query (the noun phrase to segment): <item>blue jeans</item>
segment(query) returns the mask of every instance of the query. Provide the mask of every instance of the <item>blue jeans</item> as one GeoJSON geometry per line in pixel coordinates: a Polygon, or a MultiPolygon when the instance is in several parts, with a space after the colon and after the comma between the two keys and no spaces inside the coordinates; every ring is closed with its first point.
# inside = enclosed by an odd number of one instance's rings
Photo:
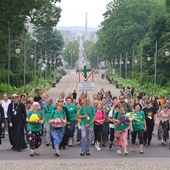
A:
{"type": "Polygon", "coordinates": [[[93,131],[93,127],[90,127],[86,128],[85,126],[81,126],[81,148],[82,152],[90,152],[90,149],[92,137],[93,131]]]}
{"type": "Polygon", "coordinates": [[[76,121],[76,120],[72,121],[71,121],[69,133],[69,138],[71,138],[71,140],[74,136],[75,129],[76,121]]]}

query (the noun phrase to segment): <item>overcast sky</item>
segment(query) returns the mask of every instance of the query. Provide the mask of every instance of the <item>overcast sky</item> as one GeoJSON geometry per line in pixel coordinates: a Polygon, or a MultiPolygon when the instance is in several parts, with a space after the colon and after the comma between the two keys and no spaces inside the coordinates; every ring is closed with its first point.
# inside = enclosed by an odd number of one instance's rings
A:
{"type": "Polygon", "coordinates": [[[59,26],[85,26],[85,19],[86,11],[88,14],[88,27],[98,27],[103,20],[103,18],[102,14],[106,11],[106,5],[112,0],[61,0],[61,3],[58,3],[57,6],[60,6],[62,9],[60,21],[58,25],[59,26]]]}

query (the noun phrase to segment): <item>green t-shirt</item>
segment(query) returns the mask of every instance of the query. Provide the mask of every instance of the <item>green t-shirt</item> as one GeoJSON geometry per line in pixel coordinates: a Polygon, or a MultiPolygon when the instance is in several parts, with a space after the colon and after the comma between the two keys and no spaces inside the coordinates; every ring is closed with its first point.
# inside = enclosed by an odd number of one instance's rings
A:
{"type": "Polygon", "coordinates": [[[144,129],[144,125],[145,115],[143,111],[139,111],[141,112],[139,113],[134,112],[135,115],[136,113],[136,119],[137,119],[141,122],[133,121],[132,122],[133,131],[143,130],[144,129]]]}
{"type": "Polygon", "coordinates": [[[105,113],[105,121],[103,122],[108,123],[109,122],[108,117],[110,110],[109,106],[108,108],[103,108],[103,110],[105,113]]]}
{"type": "MultiPolygon", "coordinates": [[[[30,122],[28,125],[28,130],[30,131],[37,132],[42,130],[42,124],[36,125],[35,124],[30,122]]],[[[41,120],[43,117],[43,112],[40,110],[39,110],[36,112],[32,110],[29,112],[28,111],[27,117],[29,120],[32,114],[37,114],[40,118],[41,120]]]]}
{"type": "MultiPolygon", "coordinates": [[[[58,118],[62,119],[66,119],[66,115],[64,111],[62,109],[59,113],[57,110],[54,110],[50,116],[49,119],[54,119],[58,118]]],[[[61,129],[65,128],[63,127],[61,128],[59,129],[61,129]]],[[[51,128],[53,128],[52,126],[51,128]]]]}
{"type": "Polygon", "coordinates": [[[56,105],[53,105],[49,106],[51,105],[46,105],[44,108],[45,119],[45,123],[49,123],[49,119],[52,113],[56,108],[56,105]]]}
{"type": "MultiPolygon", "coordinates": [[[[128,125],[126,124],[120,124],[119,126],[115,126],[114,130],[117,131],[122,131],[128,128],[128,125]]],[[[119,120],[122,114],[118,111],[119,112],[115,112],[113,115],[113,118],[119,120]]]]}
{"type": "MultiPolygon", "coordinates": [[[[81,121],[81,125],[86,126],[86,124],[89,124],[93,119],[96,114],[95,112],[95,108],[93,106],[85,107],[87,106],[82,106],[79,111],[79,115],[85,115],[87,112],[88,116],[87,118],[82,118],[81,121]]],[[[92,127],[94,126],[94,123],[93,123],[89,126],[92,127]]]]}
{"type": "Polygon", "coordinates": [[[68,109],[69,117],[70,117],[70,121],[72,121],[77,120],[76,116],[77,112],[77,106],[74,104],[70,104],[72,105],[65,104],[64,106],[68,109]]]}

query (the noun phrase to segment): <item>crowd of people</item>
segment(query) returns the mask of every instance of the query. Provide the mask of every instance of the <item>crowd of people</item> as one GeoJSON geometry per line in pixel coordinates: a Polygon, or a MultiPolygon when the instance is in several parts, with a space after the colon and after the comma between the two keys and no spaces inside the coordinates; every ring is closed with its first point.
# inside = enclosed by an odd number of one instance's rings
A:
{"type": "Polygon", "coordinates": [[[158,132],[157,136],[162,146],[169,141],[169,136],[170,104],[170,97],[165,98],[153,96],[149,97],[140,92],[139,96],[135,94],[134,89],[121,89],[119,97],[113,96],[110,91],[107,91],[102,88],[98,93],[93,95],[93,99],[90,100],[90,98],[86,92],[82,92],[80,96],[77,96],[76,90],[66,96],[64,92],[59,95],[55,101],[40,90],[34,98],[29,97],[27,89],[24,91],[24,95],[13,94],[11,99],[9,99],[7,94],[3,94],[3,98],[0,102],[0,144],[2,138],[8,135],[12,149],[19,152],[29,146],[30,150],[30,156],[32,157],[39,154],[39,147],[41,146],[43,135],[45,136],[46,146],[51,146],[55,149],[54,153],[58,158],[60,155],[60,148],[64,149],[68,146],[72,147],[75,143],[75,137],[78,142],[75,144],[81,145],[81,149],[80,156],[91,155],[91,148],[93,144],[97,151],[99,151],[109,143],[108,147],[110,149],[115,146],[117,154],[121,155],[122,154],[127,155],[129,149],[128,140],[131,140],[131,151],[136,152],[136,143],[139,143],[139,153],[143,155],[143,147],[151,147],[152,138],[154,126],[158,124],[158,132]],[[127,120],[126,119],[127,114],[135,116],[135,118],[127,120]]]}

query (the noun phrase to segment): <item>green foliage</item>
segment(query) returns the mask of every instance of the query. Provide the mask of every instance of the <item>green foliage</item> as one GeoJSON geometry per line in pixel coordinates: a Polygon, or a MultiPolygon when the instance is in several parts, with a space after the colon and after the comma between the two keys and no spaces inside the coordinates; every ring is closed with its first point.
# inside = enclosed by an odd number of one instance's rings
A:
{"type": "MultiPolygon", "coordinates": [[[[24,24],[28,22],[34,24],[34,30],[38,29],[43,27],[46,30],[51,30],[51,35],[47,38],[45,39],[51,39],[46,43],[49,43],[54,44],[55,48],[52,47],[53,51],[54,52],[58,52],[58,48],[62,47],[63,43],[59,34],[54,31],[52,31],[54,26],[56,26],[59,20],[61,11],[61,9],[55,4],[61,0],[29,0],[25,1],[21,0],[14,1],[10,0],[1,0],[0,3],[0,22],[1,20],[0,27],[0,50],[1,58],[0,67],[6,70],[8,61],[7,55],[9,50],[8,45],[9,32],[8,31],[10,27],[11,52],[11,68],[10,68],[12,72],[17,73],[22,72],[23,64],[23,46],[24,42],[23,40],[27,39],[27,42],[31,40],[29,36],[25,34],[27,30],[27,26],[24,24]],[[22,52],[18,55],[15,54],[14,49],[19,46],[22,52]],[[14,40],[18,40],[20,43],[15,44],[14,40]],[[52,38],[54,39],[52,41],[51,38],[52,38]],[[17,66],[16,68],[16,64],[17,62],[17,66]]],[[[41,43],[45,43],[40,41],[36,44],[41,43]]],[[[29,48],[33,48],[35,47],[29,46],[29,48]]],[[[50,47],[48,45],[46,48],[50,47]]]]}
{"type": "MultiPolygon", "coordinates": [[[[100,57],[100,60],[112,61],[116,57],[119,62],[120,53],[124,58],[127,51],[128,56],[132,56],[135,51],[135,56],[138,62],[135,65],[135,71],[134,78],[140,83],[140,78],[141,65],[140,67],[141,55],[142,57],[142,70],[143,84],[153,87],[155,70],[154,53],[156,53],[156,40],[158,45],[157,62],[157,85],[160,86],[167,84],[170,78],[169,66],[170,64],[170,57],[165,57],[165,46],[170,38],[170,9],[169,0],[164,1],[160,0],[121,0],[112,0],[107,6],[107,10],[103,15],[105,19],[101,24],[100,30],[97,32],[99,39],[95,46],[93,47],[97,52],[97,56],[100,57]],[[150,62],[147,61],[147,53],[150,49],[153,51],[150,62]]],[[[124,77],[125,72],[123,63],[121,72],[121,76],[124,77]]],[[[170,46],[166,47],[170,50],[170,46]]],[[[131,79],[130,75],[127,76],[131,79]]]]}
{"type": "Polygon", "coordinates": [[[79,54],[79,45],[77,41],[73,41],[73,42],[68,43],[64,49],[62,53],[63,59],[68,62],[68,67],[71,67],[71,63],[73,68],[74,67],[77,67],[76,62],[78,60],[79,54]]]}
{"type": "Polygon", "coordinates": [[[47,28],[43,26],[44,27],[40,27],[35,30],[34,34],[38,41],[37,47],[38,49],[36,50],[40,51],[40,49],[43,49],[42,53],[45,53],[46,50],[47,54],[51,53],[57,55],[60,53],[64,45],[64,42],[62,37],[59,31],[55,30],[52,29],[54,28],[47,28]]]}
{"type": "Polygon", "coordinates": [[[97,59],[99,59],[97,55],[97,50],[95,46],[95,43],[94,43],[90,41],[85,41],[84,45],[85,51],[86,54],[88,59],[90,62],[91,67],[94,68],[99,67],[99,66],[98,63],[99,65],[99,60],[97,59]]]}

